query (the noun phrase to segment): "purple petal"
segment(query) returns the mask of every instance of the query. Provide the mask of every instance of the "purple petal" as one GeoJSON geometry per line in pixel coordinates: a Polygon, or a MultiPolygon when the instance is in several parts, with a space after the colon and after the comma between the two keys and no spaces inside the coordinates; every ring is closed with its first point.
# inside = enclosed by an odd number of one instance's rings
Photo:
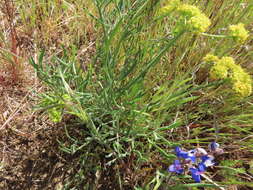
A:
{"type": "Polygon", "coordinates": [[[177,170],[176,173],[181,174],[184,172],[184,169],[180,168],[182,169],[177,170]]]}
{"type": "Polygon", "coordinates": [[[190,168],[191,175],[192,177],[195,181],[195,182],[200,183],[201,181],[200,174],[198,170],[199,169],[194,168],[190,168]]]}
{"type": "Polygon", "coordinates": [[[196,162],[196,157],[194,156],[187,156],[186,160],[188,160],[194,163],[196,162]]]}
{"type": "Polygon", "coordinates": [[[204,162],[208,160],[212,160],[210,161],[214,160],[214,157],[210,155],[203,155],[205,156],[201,156],[202,163],[203,162],[204,162]]]}
{"type": "Polygon", "coordinates": [[[212,151],[216,151],[217,147],[218,149],[220,145],[218,144],[219,143],[213,142],[209,144],[209,149],[212,151]]]}
{"type": "Polygon", "coordinates": [[[171,172],[176,172],[176,169],[175,164],[174,166],[173,164],[169,166],[168,171],[171,172]]]}
{"type": "Polygon", "coordinates": [[[201,172],[205,172],[206,168],[207,168],[205,164],[201,162],[201,163],[198,164],[198,171],[201,172]]]}
{"type": "Polygon", "coordinates": [[[187,157],[188,159],[188,153],[184,151],[181,151],[177,153],[177,157],[186,159],[187,157]]]}
{"type": "Polygon", "coordinates": [[[194,164],[196,161],[196,155],[195,157],[196,150],[191,150],[187,152],[189,153],[188,154],[186,160],[189,160],[193,162],[194,164]]]}
{"type": "Polygon", "coordinates": [[[180,161],[179,160],[175,160],[174,163],[174,165],[181,165],[180,161]]]}
{"type": "Polygon", "coordinates": [[[194,149],[187,152],[190,154],[195,155],[197,151],[195,150],[197,149],[194,149]]]}
{"type": "Polygon", "coordinates": [[[202,163],[206,166],[205,167],[213,166],[215,163],[214,161],[213,163],[214,157],[210,155],[206,155],[201,157],[202,162],[200,163],[202,163]]]}
{"type": "Polygon", "coordinates": [[[175,152],[177,153],[182,151],[180,147],[178,146],[175,147],[175,152]]]}
{"type": "Polygon", "coordinates": [[[182,158],[187,158],[188,153],[184,151],[183,152],[181,148],[177,146],[176,148],[175,146],[175,150],[177,157],[182,158]]]}
{"type": "Polygon", "coordinates": [[[184,171],[179,160],[175,160],[174,163],[175,164],[170,165],[168,169],[169,172],[174,172],[180,174],[182,174],[184,171]]]}
{"type": "Polygon", "coordinates": [[[190,172],[196,174],[198,173],[198,170],[195,168],[190,168],[190,172]]]}

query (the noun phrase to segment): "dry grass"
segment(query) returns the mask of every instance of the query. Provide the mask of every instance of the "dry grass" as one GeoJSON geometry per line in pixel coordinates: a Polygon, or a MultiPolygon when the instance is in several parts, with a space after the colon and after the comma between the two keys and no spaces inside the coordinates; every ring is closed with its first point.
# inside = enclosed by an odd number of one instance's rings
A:
{"type": "Polygon", "coordinates": [[[41,116],[39,112],[34,112],[34,107],[37,102],[37,93],[44,91],[43,85],[39,82],[33,69],[28,62],[28,57],[36,57],[41,48],[46,48],[46,53],[51,56],[48,59],[55,55],[62,54],[62,44],[68,49],[72,49],[71,45],[75,44],[77,51],[77,59],[81,62],[90,59],[94,51],[95,32],[92,27],[93,23],[89,21],[86,15],[83,11],[84,6],[90,3],[89,1],[75,1],[68,4],[62,5],[62,1],[56,1],[55,8],[47,12],[43,10],[47,5],[39,1],[19,0],[12,4],[12,1],[2,2],[0,9],[0,172],[0,189],[26,190],[27,189],[60,189],[63,181],[69,177],[74,171],[76,154],[72,156],[66,155],[59,151],[57,140],[63,140],[65,131],[63,127],[56,126],[49,122],[47,116],[41,116]],[[7,18],[6,5],[10,7],[12,18],[7,18]],[[12,30],[15,29],[16,34],[16,39],[12,40],[12,30]],[[28,8],[31,4],[37,5],[36,7],[28,8]],[[27,13],[25,18],[23,13],[27,13]],[[61,14],[63,10],[65,14],[61,14]]]}

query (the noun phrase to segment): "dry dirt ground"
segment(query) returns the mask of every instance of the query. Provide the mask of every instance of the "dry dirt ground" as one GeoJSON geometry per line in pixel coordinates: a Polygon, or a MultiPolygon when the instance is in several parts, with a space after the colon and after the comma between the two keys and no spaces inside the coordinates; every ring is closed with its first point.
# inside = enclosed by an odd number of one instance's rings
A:
{"type": "Polygon", "coordinates": [[[36,93],[44,89],[42,88],[31,70],[26,72],[27,74],[25,81],[17,85],[11,85],[1,84],[0,87],[0,190],[24,190],[61,189],[62,183],[73,171],[73,164],[75,161],[75,156],[65,155],[59,149],[59,145],[58,141],[64,141],[65,135],[64,128],[60,125],[54,125],[48,121],[47,117],[42,115],[34,110],[34,106],[36,103],[36,93]]]}

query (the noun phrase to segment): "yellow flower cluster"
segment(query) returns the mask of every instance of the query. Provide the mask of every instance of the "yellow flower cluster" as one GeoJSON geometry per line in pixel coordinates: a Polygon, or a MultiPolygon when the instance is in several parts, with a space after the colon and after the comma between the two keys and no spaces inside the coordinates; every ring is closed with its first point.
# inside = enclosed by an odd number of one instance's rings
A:
{"type": "Polygon", "coordinates": [[[198,33],[202,33],[206,31],[211,24],[211,22],[204,14],[200,14],[195,16],[194,16],[190,18],[188,22],[189,26],[189,29],[194,32],[198,33]]]}
{"type": "Polygon", "coordinates": [[[236,25],[230,25],[229,28],[229,34],[235,41],[239,43],[243,43],[248,37],[249,35],[247,30],[245,29],[244,24],[240,23],[236,25]]]}
{"type": "Polygon", "coordinates": [[[252,91],[252,80],[249,74],[244,71],[239,65],[233,65],[233,75],[232,79],[233,85],[233,90],[238,94],[243,97],[245,97],[251,95],[252,91]]]}
{"type": "Polygon", "coordinates": [[[213,63],[215,63],[212,67],[210,71],[210,77],[213,79],[224,79],[230,77],[228,76],[233,77],[231,74],[233,73],[236,65],[232,57],[222,57],[221,59],[217,59],[219,60],[213,63]],[[232,73],[230,73],[231,71],[232,73]]]}
{"type": "Polygon", "coordinates": [[[212,54],[207,54],[203,59],[204,62],[209,63],[214,63],[218,61],[220,59],[218,57],[212,54]]]}
{"type": "Polygon", "coordinates": [[[166,6],[165,6],[160,9],[160,13],[162,14],[166,14],[169,13],[177,8],[180,3],[180,0],[169,0],[166,6]]]}
{"type": "Polygon", "coordinates": [[[178,6],[177,10],[179,14],[188,18],[202,14],[200,10],[195,6],[187,4],[180,4],[182,5],[178,6]]]}
{"type": "Polygon", "coordinates": [[[206,15],[202,13],[200,9],[195,6],[187,4],[183,4],[178,0],[170,0],[167,5],[162,8],[161,7],[161,12],[164,14],[171,12],[173,9],[180,17],[184,17],[183,18],[182,20],[186,20],[186,29],[192,32],[196,33],[200,33],[205,32],[210,25],[211,25],[211,21],[210,20],[206,15]]]}
{"type": "Polygon", "coordinates": [[[228,78],[231,80],[232,88],[240,97],[244,97],[249,96],[252,92],[252,80],[249,74],[244,71],[240,65],[235,64],[234,59],[231,57],[223,57],[220,59],[216,56],[209,54],[205,56],[203,60],[206,62],[214,63],[214,64],[211,69],[209,74],[212,79],[224,79],[228,78]]]}

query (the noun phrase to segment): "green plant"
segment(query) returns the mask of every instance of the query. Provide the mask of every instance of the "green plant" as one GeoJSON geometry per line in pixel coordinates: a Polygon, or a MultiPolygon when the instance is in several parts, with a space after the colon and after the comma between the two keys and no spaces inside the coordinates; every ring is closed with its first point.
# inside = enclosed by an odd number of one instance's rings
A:
{"type": "MultiPolygon", "coordinates": [[[[212,49],[206,45],[198,52],[204,42],[209,45],[216,44],[218,38],[227,38],[227,35],[202,33],[207,29],[207,24],[197,32],[188,29],[184,24],[181,28],[183,18],[180,17],[180,24],[175,20],[173,14],[157,15],[161,6],[159,1],[133,0],[126,1],[94,0],[94,4],[96,8],[96,15],[85,8],[86,13],[96,21],[96,29],[101,35],[97,36],[96,53],[91,61],[86,62],[86,71],[81,64],[73,59],[74,55],[65,50],[61,57],[54,57],[45,64],[43,58],[46,52],[42,52],[38,60],[30,60],[39,77],[50,89],[43,94],[39,109],[46,110],[52,121],[58,122],[66,116],[72,115],[71,126],[66,125],[66,134],[69,138],[70,145],[60,142],[61,149],[67,153],[80,155],[78,173],[66,183],[66,189],[77,188],[99,188],[97,187],[122,189],[142,187],[149,189],[157,189],[169,182],[176,189],[193,187],[212,186],[208,184],[188,184],[182,185],[182,181],[190,182],[190,177],[181,178],[174,175],[171,183],[169,174],[160,172],[173,160],[175,156],[170,152],[172,147],[179,144],[204,143],[214,136],[214,126],[210,129],[212,137],[203,136],[198,139],[182,137],[172,131],[185,131],[181,126],[188,126],[190,122],[208,123],[214,119],[207,118],[208,114],[216,116],[217,110],[222,113],[224,118],[214,118],[220,123],[229,123],[225,116],[238,117],[241,116],[230,114],[232,110],[239,110],[237,101],[222,101],[225,105],[217,105],[217,97],[221,94],[218,90],[225,81],[211,82],[206,75],[204,82],[200,82],[196,74],[200,68],[202,57],[209,51],[220,51],[224,54],[223,48],[220,43],[212,49]],[[70,132],[75,126],[79,131],[78,135],[72,136],[70,132]],[[145,168],[149,171],[144,174],[138,173],[145,168]],[[207,109],[205,114],[202,108],[207,109]],[[168,24],[164,25],[168,20],[168,24]]],[[[191,130],[198,136],[205,134],[202,129],[191,130]]],[[[215,7],[209,1],[206,12],[210,13],[215,7]]],[[[217,30],[220,25],[211,27],[210,31],[217,30]]],[[[218,13],[226,8],[222,6],[216,13],[220,17],[218,13]]],[[[197,16],[204,17],[203,12],[198,12],[197,16]]],[[[228,15],[235,13],[228,11],[228,15]]],[[[223,136],[228,137],[229,132],[223,136]]],[[[247,102],[247,98],[241,101],[247,102]]]]}

